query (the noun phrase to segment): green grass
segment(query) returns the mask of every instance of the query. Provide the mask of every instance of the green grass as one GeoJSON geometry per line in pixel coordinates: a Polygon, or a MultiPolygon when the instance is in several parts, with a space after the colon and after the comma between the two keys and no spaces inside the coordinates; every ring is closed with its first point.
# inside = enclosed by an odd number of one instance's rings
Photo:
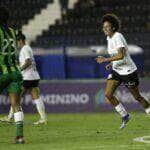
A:
{"type": "Polygon", "coordinates": [[[48,125],[39,126],[35,126],[30,123],[36,121],[38,117],[37,115],[25,115],[25,124],[24,129],[26,144],[22,145],[14,145],[10,143],[14,137],[15,129],[14,125],[8,124],[0,123],[0,150],[150,150],[150,144],[146,144],[133,141],[134,138],[143,136],[150,135],[150,116],[147,116],[143,113],[132,113],[132,119],[124,130],[121,131],[118,129],[120,125],[120,117],[114,113],[101,113],[88,114],[52,114],[48,115],[48,125]]]}

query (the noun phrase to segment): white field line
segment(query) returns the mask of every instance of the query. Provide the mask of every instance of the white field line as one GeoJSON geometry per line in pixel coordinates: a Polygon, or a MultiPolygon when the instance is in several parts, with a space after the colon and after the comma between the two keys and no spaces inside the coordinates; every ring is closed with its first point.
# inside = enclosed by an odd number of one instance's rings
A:
{"type": "Polygon", "coordinates": [[[141,137],[138,137],[134,139],[133,140],[137,142],[140,142],[150,144],[150,136],[145,136],[141,137]]]}
{"type": "MultiPolygon", "coordinates": [[[[85,146],[81,147],[71,148],[71,150],[98,150],[102,149],[100,150],[104,149],[108,149],[112,148],[115,149],[119,148],[121,150],[123,147],[123,149],[131,147],[130,148],[130,150],[135,150],[136,147],[136,150],[139,150],[137,149],[141,150],[142,147],[143,149],[143,145],[133,145],[135,146],[131,145],[133,146],[129,145],[101,145],[99,146],[85,146]]],[[[63,149],[57,148],[52,148],[52,150],[69,150],[69,148],[61,148],[63,149]]]]}

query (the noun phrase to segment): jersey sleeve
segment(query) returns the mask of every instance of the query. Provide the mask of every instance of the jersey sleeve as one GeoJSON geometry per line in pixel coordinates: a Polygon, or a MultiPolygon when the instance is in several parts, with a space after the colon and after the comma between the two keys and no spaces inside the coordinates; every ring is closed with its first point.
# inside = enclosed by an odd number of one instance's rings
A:
{"type": "Polygon", "coordinates": [[[23,51],[24,58],[25,60],[28,59],[32,58],[32,49],[28,46],[26,46],[23,51]]]}
{"type": "Polygon", "coordinates": [[[125,44],[125,40],[123,36],[124,35],[118,34],[116,37],[115,41],[116,43],[116,47],[117,49],[122,47],[126,47],[125,44]]]}

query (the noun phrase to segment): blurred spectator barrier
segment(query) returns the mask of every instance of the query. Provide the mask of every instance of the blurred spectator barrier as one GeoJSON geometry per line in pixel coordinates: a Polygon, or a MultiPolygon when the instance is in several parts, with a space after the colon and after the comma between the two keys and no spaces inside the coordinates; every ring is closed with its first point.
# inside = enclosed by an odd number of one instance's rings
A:
{"type": "MultiPolygon", "coordinates": [[[[108,57],[105,46],[92,46],[90,47],[68,47],[64,49],[63,48],[59,48],[48,50],[39,51],[39,50],[35,51],[35,59],[37,64],[37,68],[39,72],[42,79],[47,79],[45,80],[52,79],[80,79],[101,78],[106,78],[108,75],[110,71],[105,70],[105,67],[106,63],[102,64],[97,64],[95,60],[94,60],[98,55],[102,55],[108,57]]],[[[132,57],[138,68],[138,72],[141,73],[143,72],[144,60],[143,50],[139,47],[134,45],[130,45],[129,47],[129,51],[132,57]]]]}

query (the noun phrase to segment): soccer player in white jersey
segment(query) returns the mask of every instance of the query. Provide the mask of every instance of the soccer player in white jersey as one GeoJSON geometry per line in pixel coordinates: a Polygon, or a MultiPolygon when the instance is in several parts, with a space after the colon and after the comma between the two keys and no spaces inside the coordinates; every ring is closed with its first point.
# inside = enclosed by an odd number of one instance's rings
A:
{"type": "Polygon", "coordinates": [[[96,59],[97,63],[109,62],[111,63],[106,66],[106,69],[109,69],[112,64],[112,70],[111,74],[109,74],[107,81],[105,93],[105,97],[115,108],[117,112],[121,115],[122,119],[122,123],[119,129],[123,129],[126,125],[130,118],[130,116],[116,96],[114,95],[115,91],[120,84],[123,83],[128,89],[135,99],[136,100],[142,105],[145,110],[146,114],[150,114],[150,106],[147,100],[143,97],[141,95],[139,91],[138,84],[139,86],[139,81],[137,73],[137,68],[130,56],[128,50],[128,46],[126,41],[123,35],[119,32],[120,26],[120,21],[118,17],[116,15],[112,14],[108,14],[104,15],[102,20],[103,26],[103,31],[104,33],[107,37],[107,50],[110,56],[110,57],[107,58],[102,56],[98,56],[96,59]]]}
{"type": "MultiPolygon", "coordinates": [[[[30,46],[26,44],[25,40],[25,36],[21,33],[19,33],[18,36],[18,45],[21,50],[20,49],[19,60],[20,67],[22,74],[23,78],[23,82],[22,95],[23,95],[28,91],[31,95],[32,99],[33,99],[36,106],[37,110],[40,115],[40,117],[39,121],[33,123],[36,125],[40,124],[44,124],[47,123],[46,115],[45,111],[45,107],[43,102],[41,98],[40,97],[40,92],[38,84],[39,84],[40,77],[38,72],[37,71],[35,62],[33,54],[33,52],[30,46]]],[[[11,122],[14,113],[12,107],[11,108],[8,116],[5,117],[0,119],[1,121],[10,122],[11,122]]]]}

